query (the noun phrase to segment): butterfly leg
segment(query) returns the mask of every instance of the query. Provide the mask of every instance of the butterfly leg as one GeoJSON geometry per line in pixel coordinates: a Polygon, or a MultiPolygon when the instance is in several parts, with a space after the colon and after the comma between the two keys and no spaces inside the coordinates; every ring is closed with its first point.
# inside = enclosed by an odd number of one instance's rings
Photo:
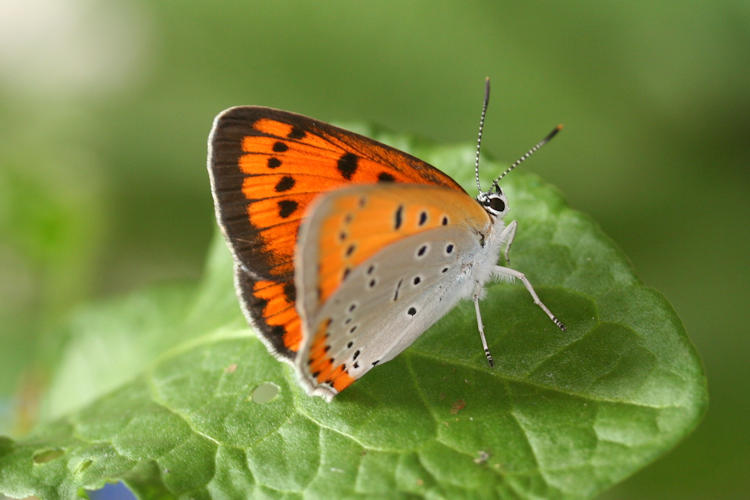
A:
{"type": "Polygon", "coordinates": [[[485,336],[483,323],[480,310],[479,303],[479,293],[476,291],[473,295],[473,300],[475,308],[476,315],[478,328],[484,351],[486,357],[491,368],[494,366],[494,361],[489,349],[485,336]]]}
{"type": "Polygon", "coordinates": [[[535,304],[541,308],[553,322],[559,328],[563,331],[567,331],[565,325],[558,319],[555,316],[539,298],[525,274],[519,271],[506,267],[496,266],[493,274],[500,278],[506,278],[517,279],[521,281],[531,296],[535,304]]]}
{"type": "Polygon", "coordinates": [[[500,235],[500,239],[506,243],[504,254],[506,266],[510,264],[510,259],[509,255],[510,249],[515,237],[517,226],[517,221],[512,221],[509,225],[504,228],[500,235]]]}

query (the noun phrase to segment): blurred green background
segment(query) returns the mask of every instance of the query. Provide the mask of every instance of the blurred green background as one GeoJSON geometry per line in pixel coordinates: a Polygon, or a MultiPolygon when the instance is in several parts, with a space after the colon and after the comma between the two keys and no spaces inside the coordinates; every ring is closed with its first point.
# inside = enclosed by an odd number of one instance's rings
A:
{"type": "Polygon", "coordinates": [[[485,135],[484,150],[504,160],[513,160],[558,122],[565,122],[565,132],[526,166],[560,188],[573,207],[592,215],[628,254],[643,282],[663,292],[676,308],[706,365],[711,399],[709,412],[697,431],[669,454],[606,494],[606,498],[738,498],[749,495],[750,443],[745,427],[750,404],[750,338],[743,313],[750,301],[749,231],[750,4],[746,1],[686,2],[553,2],[433,1],[393,2],[210,1],[148,2],[141,0],[4,0],[0,5],[0,351],[0,432],[18,434],[33,421],[36,399],[60,341],[53,327],[75,304],[156,283],[199,278],[214,222],[205,163],[206,139],[213,117],[226,106],[261,103],[340,123],[371,122],[445,143],[474,141],[485,76],[492,76],[493,94],[485,135]]]}

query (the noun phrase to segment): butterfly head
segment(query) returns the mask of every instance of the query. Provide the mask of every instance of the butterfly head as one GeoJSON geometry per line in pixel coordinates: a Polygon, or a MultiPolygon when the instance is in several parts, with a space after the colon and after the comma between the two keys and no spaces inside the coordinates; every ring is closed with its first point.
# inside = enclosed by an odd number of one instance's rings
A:
{"type": "Polygon", "coordinates": [[[498,183],[494,181],[492,190],[485,192],[480,192],[477,196],[477,200],[488,213],[489,214],[494,217],[503,217],[508,210],[507,200],[498,183]]]}

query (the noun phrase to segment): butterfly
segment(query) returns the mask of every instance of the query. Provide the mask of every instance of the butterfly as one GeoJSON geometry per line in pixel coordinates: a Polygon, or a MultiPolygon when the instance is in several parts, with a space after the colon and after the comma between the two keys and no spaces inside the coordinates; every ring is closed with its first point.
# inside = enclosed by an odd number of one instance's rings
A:
{"type": "Polygon", "coordinates": [[[393,359],[462,299],[473,300],[483,349],[490,365],[494,363],[485,338],[479,305],[486,283],[493,279],[520,280],[535,302],[560,329],[566,328],[541,301],[523,272],[496,264],[502,251],[507,259],[517,228],[516,220],[507,225],[503,221],[509,206],[498,181],[552,138],[561,129],[560,125],[492,182],[490,190],[482,191],[478,177],[479,149],[490,91],[487,79],[480,123],[475,170],[478,194],[474,199],[450,176],[415,157],[355,133],[298,114],[265,107],[243,106],[227,109],[216,117],[209,138],[208,167],[216,215],[234,258],[235,287],[244,313],[273,356],[293,364],[301,384],[309,393],[330,400],[377,365],[393,359]]]}

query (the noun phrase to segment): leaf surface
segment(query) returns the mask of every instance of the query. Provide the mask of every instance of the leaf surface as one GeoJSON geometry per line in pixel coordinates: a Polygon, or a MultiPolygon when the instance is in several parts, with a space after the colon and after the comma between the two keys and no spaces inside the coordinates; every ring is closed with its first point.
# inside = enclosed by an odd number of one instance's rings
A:
{"type": "MultiPolygon", "coordinates": [[[[481,306],[496,367],[488,368],[479,341],[471,303],[460,304],[396,359],[375,369],[329,403],[307,396],[297,385],[291,367],[274,359],[246,325],[234,296],[231,258],[221,237],[216,236],[202,282],[195,286],[152,289],[82,308],[67,322],[68,339],[46,399],[46,418],[33,433],[18,440],[0,437],[0,492],[13,497],[73,498],[81,488],[94,489],[120,479],[143,498],[281,497],[428,496],[433,497],[576,498],[593,496],[638,470],[668,450],[696,426],[707,405],[706,381],[700,361],[668,301],[638,280],[624,255],[590,218],[569,208],[555,189],[523,170],[503,180],[513,219],[520,221],[511,266],[526,273],[547,305],[567,324],[568,332],[560,332],[532,302],[521,284],[493,283],[481,306]]],[[[377,138],[413,152],[471,187],[473,147],[440,147],[381,133],[377,138]]],[[[486,177],[502,168],[487,159],[482,167],[486,177]]]]}

